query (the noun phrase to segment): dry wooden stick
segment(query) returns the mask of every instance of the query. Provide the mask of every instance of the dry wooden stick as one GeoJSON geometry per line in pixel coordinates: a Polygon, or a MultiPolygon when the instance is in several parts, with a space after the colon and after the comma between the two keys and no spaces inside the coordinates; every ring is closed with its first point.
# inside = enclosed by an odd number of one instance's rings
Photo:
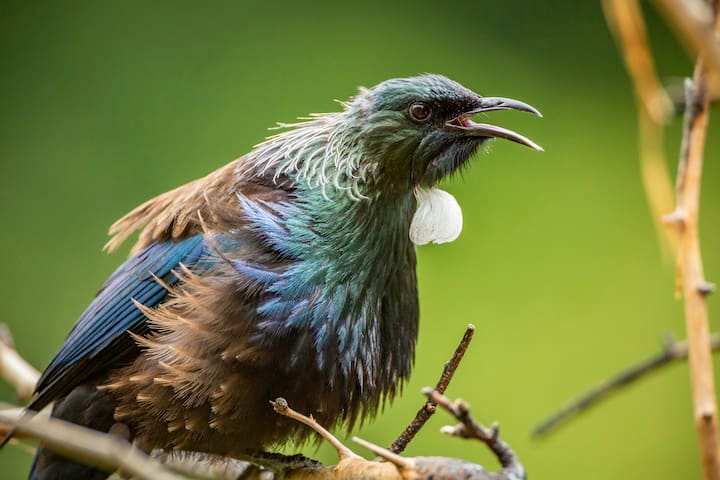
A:
{"type": "MultiPolygon", "coordinates": [[[[21,435],[38,439],[48,448],[68,457],[112,471],[117,469],[136,478],[145,479],[174,480],[193,478],[235,478],[239,474],[247,480],[266,480],[268,471],[256,468],[247,468],[246,462],[195,452],[175,452],[169,456],[161,456],[168,465],[163,466],[122,439],[53,418],[43,418],[42,414],[25,413],[20,407],[3,409],[0,405],[0,426],[12,427],[21,435]]],[[[322,434],[337,450],[340,458],[337,465],[326,467],[304,458],[299,463],[278,462],[270,468],[278,471],[284,480],[348,480],[362,478],[373,480],[424,480],[448,478],[464,478],[468,480],[524,480],[524,470],[518,470],[514,462],[512,471],[505,468],[507,460],[502,446],[508,447],[498,439],[496,428],[486,429],[478,426],[486,435],[464,434],[456,427],[444,431],[455,435],[479,439],[485,443],[497,454],[503,468],[499,473],[488,472],[481,465],[445,457],[420,457],[406,458],[374,444],[359,439],[355,440],[388,461],[368,461],[352,452],[312,419],[292,411],[282,398],[272,402],[277,412],[304,423],[322,434]]],[[[438,384],[438,388],[446,389],[472,337],[475,328],[470,325],[451,360],[446,363],[438,384]]],[[[432,405],[439,401],[444,405],[460,405],[443,398],[437,391],[428,389],[432,405]]],[[[459,410],[466,420],[474,423],[466,406],[459,410]]]]}
{"type": "Polygon", "coordinates": [[[602,4],[607,22],[615,36],[627,70],[633,83],[637,106],[639,137],[640,163],[643,183],[661,249],[665,258],[671,258],[675,251],[676,238],[668,233],[663,227],[660,217],[673,208],[673,191],[671,178],[665,159],[663,144],[664,125],[674,111],[673,102],[659,80],[649,46],[644,20],[637,0],[603,0],[602,4]]]}
{"type": "Polygon", "coordinates": [[[13,411],[0,410],[0,423],[10,426],[19,432],[40,440],[45,447],[60,454],[97,467],[111,471],[118,469],[137,478],[149,480],[180,480],[186,478],[171,473],[145,454],[127,442],[117,437],[92,430],[67,422],[52,418],[43,418],[28,412],[18,415],[13,411]]]}
{"type": "Polygon", "coordinates": [[[433,402],[442,407],[454,416],[460,423],[454,426],[446,426],[441,429],[442,433],[462,438],[479,440],[487,445],[497,458],[503,468],[496,474],[498,479],[525,479],[526,475],[525,470],[514,451],[504,442],[499,437],[499,426],[496,421],[489,429],[480,425],[471,417],[469,404],[459,399],[453,402],[437,391],[427,388],[423,391],[433,402]]]}
{"type": "MultiPolygon", "coordinates": [[[[686,341],[678,341],[673,338],[668,338],[663,344],[661,351],[627,368],[605,381],[572,400],[556,412],[540,422],[533,430],[532,434],[536,437],[542,437],[554,431],[569,420],[588,410],[615,393],[620,389],[677,360],[687,359],[688,354],[688,346],[686,341]]],[[[720,334],[713,334],[710,343],[713,351],[720,351],[720,334]]]]}
{"type": "MultiPolygon", "coordinates": [[[[705,480],[720,480],[720,460],[717,424],[717,411],[711,352],[709,345],[710,338],[706,297],[712,290],[712,286],[704,278],[699,239],[698,226],[699,201],[703,156],[708,119],[709,101],[707,82],[708,72],[706,65],[707,55],[701,55],[696,64],[693,79],[686,82],[686,106],[683,136],[676,187],[677,191],[677,205],[674,211],[665,218],[668,224],[675,226],[678,233],[678,270],[682,282],[693,399],[693,410],[705,480]]],[[[713,4],[714,29],[718,29],[719,1],[715,0],[713,4]]],[[[711,54],[709,46],[701,51],[711,54]]],[[[719,46],[713,40],[712,45],[719,46]]]]}
{"type": "MultiPolygon", "coordinates": [[[[279,476],[285,480],[354,480],[360,478],[370,480],[436,480],[461,478],[467,480],[525,480],[525,471],[518,459],[507,444],[499,439],[497,426],[486,428],[478,424],[471,418],[468,405],[461,401],[452,402],[434,390],[428,388],[424,390],[433,403],[441,406],[450,412],[462,424],[452,427],[447,427],[442,430],[446,433],[464,438],[479,440],[487,445],[496,455],[503,468],[497,473],[489,472],[479,465],[461,460],[444,457],[403,457],[384,448],[356,437],[352,440],[373,452],[385,461],[369,461],[357,455],[321,426],[313,419],[292,410],[284,399],[280,398],[271,403],[277,412],[311,427],[336,448],[339,458],[338,464],[334,466],[311,466],[278,471],[279,476]]],[[[254,472],[246,479],[253,480],[261,478],[259,473],[254,472]]]]}
{"type": "Polygon", "coordinates": [[[362,458],[353,452],[343,444],[320,424],[316,422],[312,416],[309,417],[298,413],[290,408],[287,401],[283,398],[279,398],[270,402],[275,412],[306,425],[316,432],[329,443],[333,446],[338,454],[340,460],[348,458],[362,458]]]}
{"type": "MultiPolygon", "coordinates": [[[[400,435],[391,445],[388,450],[394,453],[402,453],[409,443],[432,415],[436,412],[436,404],[429,398],[426,402],[419,410],[414,418],[400,435]]],[[[445,363],[442,373],[434,389],[441,394],[444,393],[466,351],[472,339],[475,329],[474,325],[469,324],[459,344],[450,360],[445,363]]]]}

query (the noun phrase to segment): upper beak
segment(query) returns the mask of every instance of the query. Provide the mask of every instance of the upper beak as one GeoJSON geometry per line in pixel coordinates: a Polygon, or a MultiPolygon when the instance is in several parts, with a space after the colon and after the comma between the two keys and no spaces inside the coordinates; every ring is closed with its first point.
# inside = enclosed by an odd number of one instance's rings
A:
{"type": "Polygon", "coordinates": [[[475,136],[503,138],[529,147],[542,152],[543,148],[521,134],[505,128],[493,125],[473,122],[470,117],[479,113],[497,110],[517,110],[531,113],[540,117],[543,115],[536,109],[530,105],[520,101],[512,99],[499,97],[480,97],[475,108],[456,117],[446,123],[446,126],[452,129],[462,131],[464,135],[475,136]]]}

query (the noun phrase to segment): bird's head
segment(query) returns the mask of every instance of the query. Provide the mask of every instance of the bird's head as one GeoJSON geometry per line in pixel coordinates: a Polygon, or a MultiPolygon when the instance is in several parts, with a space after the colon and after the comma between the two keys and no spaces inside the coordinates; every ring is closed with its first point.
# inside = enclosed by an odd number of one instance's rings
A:
{"type": "Polygon", "coordinates": [[[271,137],[252,153],[255,166],[308,183],[312,187],[344,189],[359,199],[385,192],[408,193],[417,187],[428,188],[464,166],[481,145],[493,138],[503,138],[539,150],[543,149],[523,135],[502,127],[471,121],[472,116],[496,110],[519,110],[541,116],[540,112],[528,104],[508,98],[484,97],[441,75],[427,74],[420,76],[387,80],[369,89],[361,88],[359,94],[343,104],[344,112],[312,115],[300,123],[279,125],[290,130],[271,137]]]}
{"type": "Polygon", "coordinates": [[[472,122],[471,117],[489,111],[514,109],[541,116],[539,111],[527,104],[513,99],[494,97],[483,97],[444,76],[430,74],[414,77],[388,80],[368,90],[362,90],[348,106],[349,117],[357,124],[360,134],[357,140],[359,149],[367,154],[366,160],[375,163],[374,178],[382,184],[399,188],[432,187],[441,179],[463,167],[482,144],[493,138],[503,138],[539,150],[543,149],[527,138],[513,131],[494,125],[472,122]]]}
{"type": "Polygon", "coordinates": [[[519,110],[541,116],[540,112],[528,104],[508,98],[484,97],[441,75],[426,74],[420,76],[387,80],[369,89],[361,88],[359,94],[342,104],[345,111],[325,114],[314,114],[300,123],[279,125],[288,130],[269,138],[251,153],[248,164],[256,174],[284,176],[308,189],[320,191],[326,199],[338,198],[337,192],[343,192],[354,201],[407,198],[414,192],[419,206],[412,223],[427,229],[426,234],[410,235],[416,243],[451,241],[458,236],[462,223],[462,215],[453,196],[434,188],[440,180],[462,168],[482,144],[494,138],[502,138],[539,150],[543,149],[523,135],[502,127],[471,121],[473,116],[496,110],[519,110]],[[423,212],[432,217],[425,220],[423,212]]]}

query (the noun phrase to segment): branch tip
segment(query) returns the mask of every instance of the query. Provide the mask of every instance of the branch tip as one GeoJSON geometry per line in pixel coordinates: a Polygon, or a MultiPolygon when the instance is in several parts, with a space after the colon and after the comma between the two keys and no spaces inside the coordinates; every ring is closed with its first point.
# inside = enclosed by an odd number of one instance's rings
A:
{"type": "Polygon", "coordinates": [[[272,406],[275,412],[282,415],[285,415],[289,408],[287,401],[283,397],[279,397],[275,400],[269,402],[272,406]]]}
{"type": "Polygon", "coordinates": [[[287,417],[304,424],[309,427],[317,433],[335,448],[340,459],[341,460],[349,458],[361,458],[342,443],[331,433],[316,421],[311,415],[307,416],[300,413],[292,409],[284,398],[279,397],[274,401],[269,401],[276,413],[287,417]]]}

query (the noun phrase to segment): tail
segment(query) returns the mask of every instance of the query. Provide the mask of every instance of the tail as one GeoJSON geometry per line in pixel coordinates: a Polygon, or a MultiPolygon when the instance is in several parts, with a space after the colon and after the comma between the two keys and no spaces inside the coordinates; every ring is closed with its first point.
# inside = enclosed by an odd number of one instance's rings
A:
{"type": "MultiPolygon", "coordinates": [[[[115,400],[107,393],[96,389],[97,381],[89,381],[75,388],[66,396],[55,401],[52,411],[52,417],[67,421],[106,433],[114,423],[113,413],[116,405],[115,400]]],[[[104,480],[113,473],[75,461],[46,449],[41,445],[37,451],[29,473],[29,480],[104,480]]]]}
{"type": "Polygon", "coordinates": [[[37,451],[29,473],[28,480],[105,480],[111,473],[73,461],[40,447],[37,451]]]}

